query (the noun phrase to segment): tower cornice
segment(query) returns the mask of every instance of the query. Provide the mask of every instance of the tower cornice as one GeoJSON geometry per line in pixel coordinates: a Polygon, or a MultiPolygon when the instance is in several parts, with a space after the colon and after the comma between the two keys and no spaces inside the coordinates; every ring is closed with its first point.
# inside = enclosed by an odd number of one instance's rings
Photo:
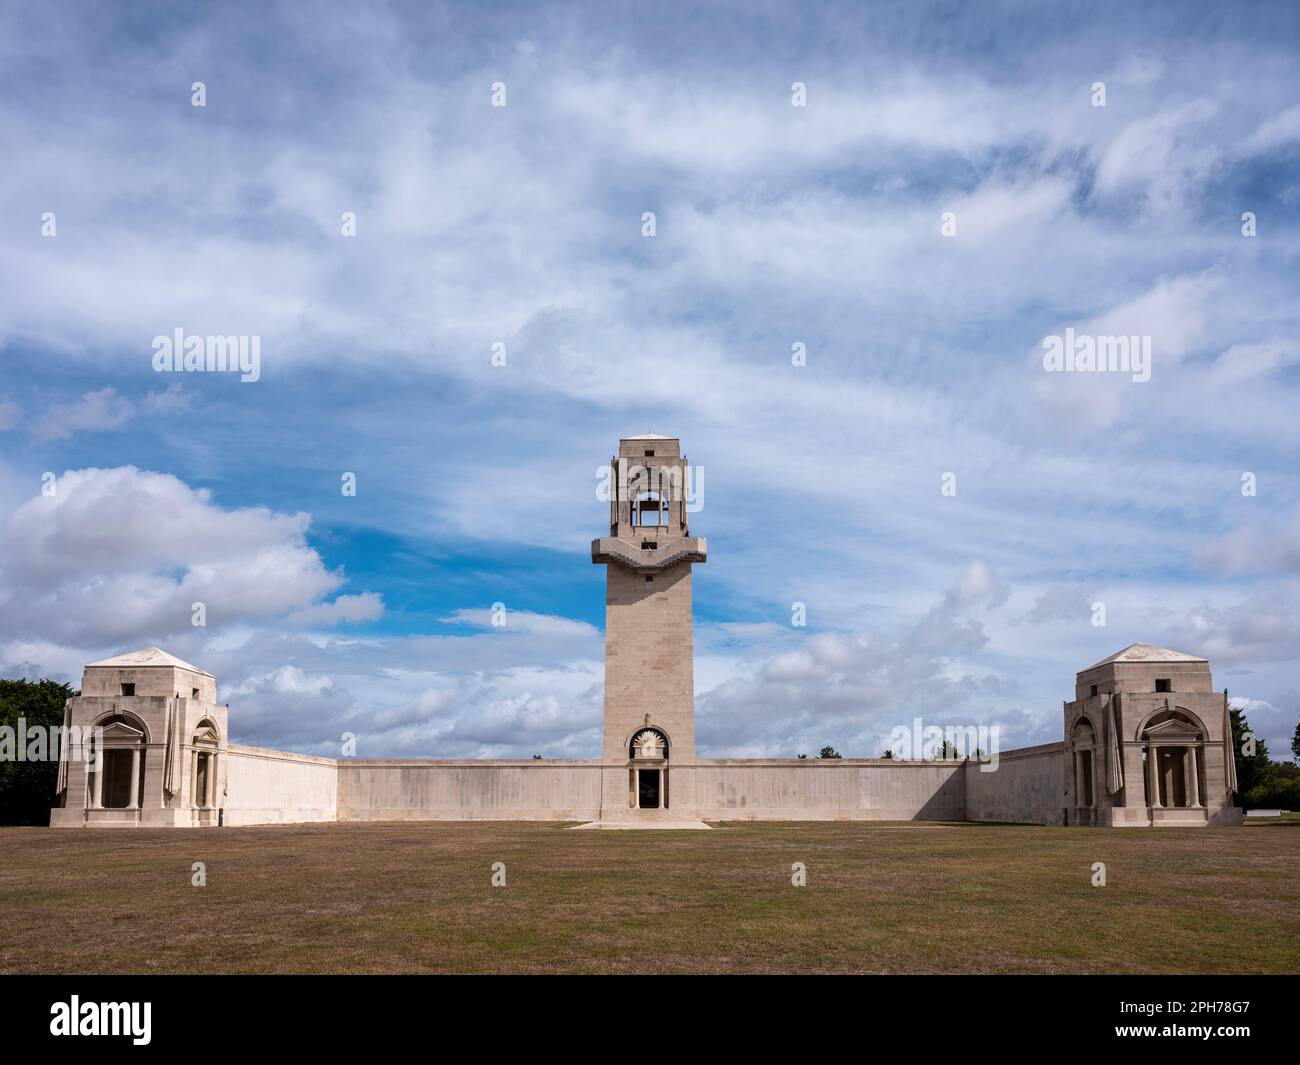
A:
{"type": "Polygon", "coordinates": [[[637,572],[648,573],[662,571],[681,563],[705,563],[707,559],[707,540],[702,537],[685,537],[662,541],[645,541],[648,547],[616,537],[593,538],[591,549],[593,564],[615,563],[637,572]]]}

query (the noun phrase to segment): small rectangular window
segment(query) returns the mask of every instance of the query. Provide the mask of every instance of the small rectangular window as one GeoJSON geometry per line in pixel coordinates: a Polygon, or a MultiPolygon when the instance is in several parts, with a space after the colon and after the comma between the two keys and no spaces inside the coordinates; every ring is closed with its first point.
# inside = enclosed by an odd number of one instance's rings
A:
{"type": "Polygon", "coordinates": [[[655,455],[654,450],[645,450],[644,457],[654,457],[655,455]]]}
{"type": "Polygon", "coordinates": [[[1156,679],[1156,692],[1163,692],[1167,693],[1172,691],[1170,679],[1156,679]]]}
{"type": "Polygon", "coordinates": [[[121,684],[121,696],[135,696],[135,683],[124,683],[121,684]]]}
{"type": "Polygon", "coordinates": [[[648,576],[645,576],[645,580],[647,583],[652,582],[654,576],[650,575],[646,575],[648,576]]]}
{"type": "Polygon", "coordinates": [[[200,688],[192,688],[192,699],[197,700],[200,698],[200,688]]]}
{"type": "Polygon", "coordinates": [[[1099,691],[1098,689],[1098,685],[1095,684],[1091,686],[1090,692],[1090,696],[1094,697],[1098,696],[1099,691]]]}

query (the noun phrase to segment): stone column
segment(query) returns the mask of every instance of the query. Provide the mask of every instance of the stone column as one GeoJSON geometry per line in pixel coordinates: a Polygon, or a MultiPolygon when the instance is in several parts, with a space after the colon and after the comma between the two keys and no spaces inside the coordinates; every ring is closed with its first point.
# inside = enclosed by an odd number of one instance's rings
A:
{"type": "Polygon", "coordinates": [[[103,785],[103,779],[106,766],[106,751],[100,743],[95,749],[96,767],[94,774],[93,796],[92,805],[94,809],[102,809],[103,785]]]}
{"type": "Polygon", "coordinates": [[[205,782],[206,786],[205,806],[211,808],[215,808],[216,756],[210,753],[207,757],[207,770],[205,782]]]}
{"type": "Polygon", "coordinates": [[[1099,748],[1094,747],[1089,754],[1089,764],[1090,808],[1096,810],[1100,808],[1098,778],[1099,748]]]}
{"type": "Polygon", "coordinates": [[[191,809],[199,807],[198,782],[198,751],[191,751],[190,784],[189,788],[191,809]]]}
{"type": "Polygon", "coordinates": [[[1188,756],[1188,773],[1185,781],[1188,799],[1188,806],[1194,808],[1201,808],[1199,796],[1199,787],[1197,761],[1197,746],[1189,746],[1187,750],[1188,756]]]}
{"type": "Polygon", "coordinates": [[[1161,807],[1159,786],[1158,749],[1154,744],[1148,742],[1148,777],[1149,805],[1154,808],[1161,807]]]}
{"type": "Polygon", "coordinates": [[[127,809],[139,809],[139,792],[140,748],[137,744],[132,749],[131,774],[130,778],[131,784],[131,790],[127,809]]]}

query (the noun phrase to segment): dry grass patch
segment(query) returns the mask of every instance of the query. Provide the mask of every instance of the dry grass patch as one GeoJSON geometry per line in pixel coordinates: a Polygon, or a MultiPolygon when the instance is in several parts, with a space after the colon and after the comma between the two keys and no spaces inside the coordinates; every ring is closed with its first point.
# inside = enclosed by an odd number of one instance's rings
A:
{"type": "Polygon", "coordinates": [[[0,829],[0,909],[5,919],[0,972],[190,972],[1067,972],[1300,972],[1300,828],[1098,830],[962,824],[796,823],[728,824],[712,832],[570,832],[555,824],[449,822],[141,831],[0,829]],[[490,866],[506,862],[507,887],[490,887],[490,866]],[[791,886],[791,863],[807,864],[808,887],[791,886]],[[191,887],[191,864],[206,863],[208,886],[191,887]],[[1107,887],[1091,887],[1091,866],[1106,863],[1107,887]]]}

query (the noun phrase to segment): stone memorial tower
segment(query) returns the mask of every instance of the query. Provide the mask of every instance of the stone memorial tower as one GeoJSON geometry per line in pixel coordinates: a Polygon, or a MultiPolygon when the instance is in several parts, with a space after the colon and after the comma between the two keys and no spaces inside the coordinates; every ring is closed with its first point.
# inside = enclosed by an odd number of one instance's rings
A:
{"type": "Polygon", "coordinates": [[[611,463],[609,535],[592,541],[592,561],[606,566],[606,635],[601,820],[619,822],[695,819],[696,809],[691,567],[707,560],[707,541],[689,534],[687,509],[688,467],[678,439],[657,434],[623,438],[611,463]]]}

